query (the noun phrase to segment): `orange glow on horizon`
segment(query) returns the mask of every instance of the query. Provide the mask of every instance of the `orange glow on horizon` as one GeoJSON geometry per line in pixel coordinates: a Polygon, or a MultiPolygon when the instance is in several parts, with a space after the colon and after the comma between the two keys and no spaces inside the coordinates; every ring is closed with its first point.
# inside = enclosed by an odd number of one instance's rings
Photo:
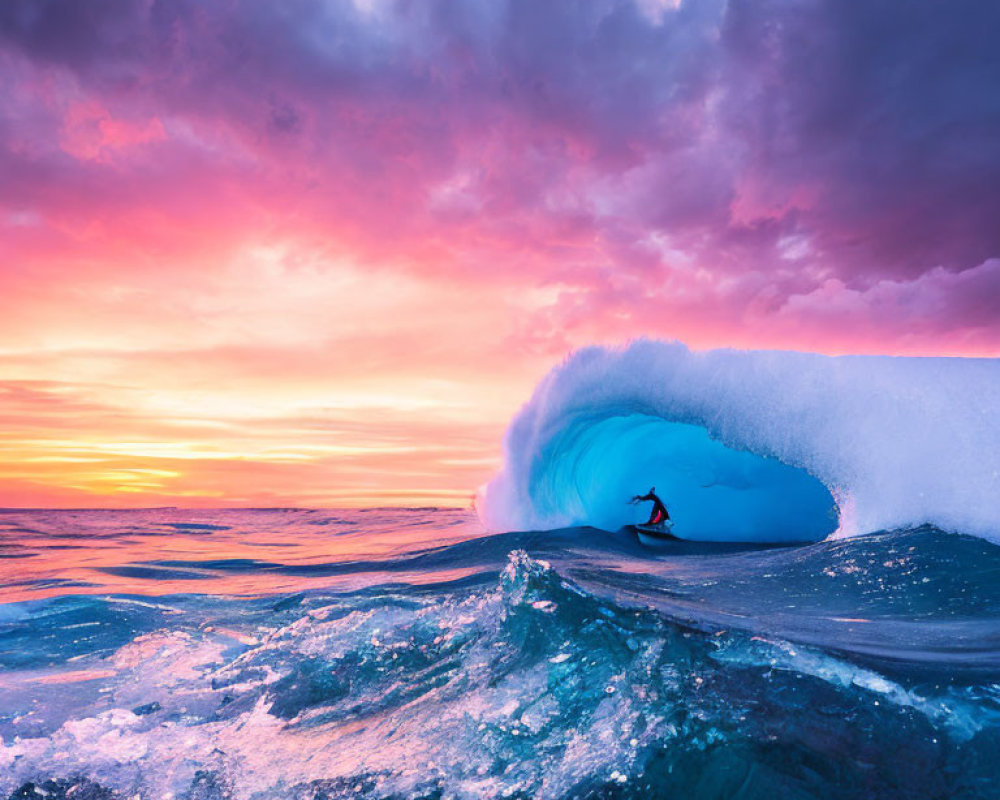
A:
{"type": "Polygon", "coordinates": [[[595,342],[623,343],[632,329],[686,340],[691,346],[799,347],[834,354],[854,352],[996,356],[996,348],[973,329],[945,337],[917,332],[898,337],[890,347],[861,326],[831,334],[777,313],[751,331],[740,318],[711,320],[680,308],[667,317],[646,306],[627,316],[587,314],[562,327],[549,317],[568,302],[565,288],[498,291],[495,285],[456,285],[452,279],[363,270],[341,254],[328,264],[321,253],[286,245],[266,247],[239,247],[232,258],[250,265],[240,278],[196,270],[173,282],[112,267],[99,281],[21,289],[29,295],[0,321],[0,507],[252,507],[468,506],[475,490],[500,467],[503,430],[540,378],[572,348],[595,342]]]}

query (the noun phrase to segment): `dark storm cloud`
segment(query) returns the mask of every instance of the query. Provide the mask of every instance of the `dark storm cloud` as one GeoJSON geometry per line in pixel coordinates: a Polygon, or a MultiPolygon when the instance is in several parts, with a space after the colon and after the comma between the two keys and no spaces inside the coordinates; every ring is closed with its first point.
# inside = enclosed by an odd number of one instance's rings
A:
{"type": "Polygon", "coordinates": [[[988,2],[876,2],[860,3],[732,3],[723,29],[725,49],[749,88],[742,103],[735,97],[727,118],[731,127],[745,126],[744,137],[753,153],[746,167],[762,182],[780,189],[805,181],[815,183],[819,197],[802,219],[822,249],[837,258],[843,269],[909,275],[939,264],[954,268],[969,268],[1000,251],[1000,190],[1000,51],[995,44],[1000,25],[1000,5],[988,2]]]}

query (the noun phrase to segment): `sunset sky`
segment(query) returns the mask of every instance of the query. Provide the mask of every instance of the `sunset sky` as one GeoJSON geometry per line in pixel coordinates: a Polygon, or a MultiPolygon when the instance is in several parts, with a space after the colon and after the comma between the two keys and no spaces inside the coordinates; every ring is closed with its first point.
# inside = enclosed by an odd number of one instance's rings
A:
{"type": "Polygon", "coordinates": [[[463,505],[499,465],[502,430],[541,376],[576,346],[646,337],[680,339],[692,347],[765,347],[825,352],[998,356],[1000,347],[1000,4],[994,2],[823,2],[819,0],[399,0],[281,0],[4,0],[0,5],[0,506],[220,506],[463,505]]]}

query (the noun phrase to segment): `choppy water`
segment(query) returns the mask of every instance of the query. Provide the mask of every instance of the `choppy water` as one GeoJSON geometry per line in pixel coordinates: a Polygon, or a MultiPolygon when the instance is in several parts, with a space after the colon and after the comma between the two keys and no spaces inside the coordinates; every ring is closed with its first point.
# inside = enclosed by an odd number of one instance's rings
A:
{"type": "Polygon", "coordinates": [[[0,518],[0,797],[59,798],[409,798],[414,797],[995,798],[1000,790],[1000,546],[923,527],[797,547],[758,549],[680,544],[650,552],[625,533],[590,529],[487,535],[467,512],[436,510],[308,511],[157,511],[133,512],[6,512],[0,518]]]}

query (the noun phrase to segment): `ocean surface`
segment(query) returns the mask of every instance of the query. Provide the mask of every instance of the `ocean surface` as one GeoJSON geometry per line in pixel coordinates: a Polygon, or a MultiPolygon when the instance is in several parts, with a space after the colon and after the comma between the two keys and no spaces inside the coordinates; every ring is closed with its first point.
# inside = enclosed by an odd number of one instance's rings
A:
{"type": "Polygon", "coordinates": [[[0,511],[0,797],[24,800],[348,798],[997,798],[1000,790],[1000,546],[926,526],[781,547],[680,543],[648,550],[628,531],[580,527],[544,532],[489,534],[472,512],[434,509],[198,511],[165,509],[141,511],[0,511]]]}

